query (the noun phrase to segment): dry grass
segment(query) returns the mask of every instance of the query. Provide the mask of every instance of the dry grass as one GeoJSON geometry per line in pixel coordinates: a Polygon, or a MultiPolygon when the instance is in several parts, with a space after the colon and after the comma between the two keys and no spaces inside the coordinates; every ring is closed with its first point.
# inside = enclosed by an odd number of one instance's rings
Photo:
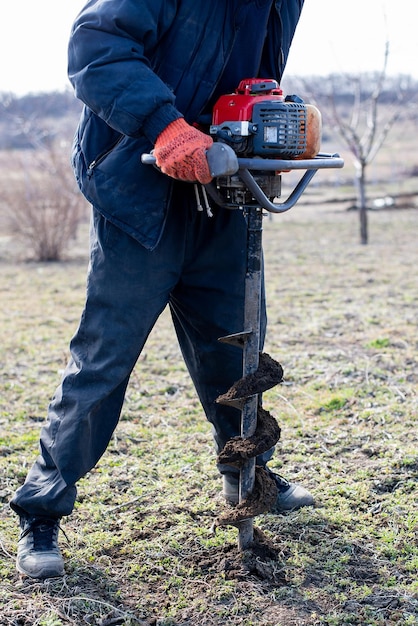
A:
{"type": "Polygon", "coordinates": [[[266,351],[283,363],[286,383],[265,393],[265,405],[282,424],[282,440],[271,465],[288,477],[309,487],[317,498],[317,508],[281,516],[261,515],[256,523],[277,547],[278,559],[261,561],[249,571],[236,550],[236,529],[226,527],[213,536],[209,527],[223,506],[209,432],[176,345],[168,316],[164,314],[153,332],[131,380],[123,416],[113,441],[96,469],[81,481],[76,512],[63,523],[70,542],[62,543],[68,565],[65,578],[43,582],[20,579],[14,568],[16,521],[6,504],[34,458],[40,422],[67,356],[66,346],[77,322],[83,301],[87,238],[85,231],[65,264],[19,264],[9,260],[10,240],[0,248],[0,286],[3,296],[0,318],[3,370],[0,395],[1,550],[0,554],[2,622],[5,626],[128,625],[181,626],[280,626],[337,625],[404,626],[418,624],[418,517],[416,508],[418,468],[416,423],[418,370],[417,349],[417,209],[371,212],[371,245],[359,246],[356,215],[344,210],[346,203],[325,203],[330,190],[313,187],[304,202],[287,214],[265,221],[264,235],[269,316],[266,351]]]}

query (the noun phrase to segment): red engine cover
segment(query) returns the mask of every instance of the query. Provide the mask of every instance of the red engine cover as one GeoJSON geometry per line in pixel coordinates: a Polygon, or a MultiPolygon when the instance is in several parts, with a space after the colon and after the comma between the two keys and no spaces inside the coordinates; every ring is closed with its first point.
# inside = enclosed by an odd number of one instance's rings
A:
{"type": "Polygon", "coordinates": [[[252,117],[252,110],[255,103],[269,100],[283,102],[284,100],[283,92],[276,81],[272,79],[267,80],[251,78],[242,80],[234,93],[221,96],[214,106],[212,122],[215,126],[227,121],[251,121],[252,117]]]}

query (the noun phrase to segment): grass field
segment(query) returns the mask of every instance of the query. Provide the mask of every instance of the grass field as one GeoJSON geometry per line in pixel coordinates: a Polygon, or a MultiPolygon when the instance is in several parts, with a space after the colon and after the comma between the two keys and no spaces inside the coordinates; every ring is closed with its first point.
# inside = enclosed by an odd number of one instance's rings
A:
{"type": "Polygon", "coordinates": [[[417,427],[418,349],[417,208],[370,212],[370,245],[359,246],[357,216],[337,204],[327,204],[315,187],[304,202],[285,215],[265,220],[264,235],[269,323],[266,351],[284,364],[285,383],[265,393],[265,405],[282,426],[282,438],[271,466],[289,479],[300,482],[315,494],[316,507],[278,516],[268,514],[257,517],[256,525],[276,548],[276,558],[257,559],[249,568],[245,555],[237,551],[237,530],[229,526],[211,534],[212,521],[224,509],[209,428],[203,417],[174,338],[169,317],[164,313],[150,338],[132,377],[119,427],[99,465],[79,485],[79,498],[73,515],[63,521],[62,547],[66,560],[66,577],[43,582],[21,579],[14,570],[17,523],[7,504],[10,496],[23,479],[36,453],[38,435],[47,405],[67,359],[67,342],[75,329],[83,302],[87,258],[85,226],[68,262],[57,264],[18,263],[8,258],[9,241],[3,241],[0,251],[0,339],[3,371],[0,383],[0,549],[0,623],[5,626],[128,625],[167,626],[299,626],[315,625],[408,626],[418,624],[418,442],[417,427]]]}

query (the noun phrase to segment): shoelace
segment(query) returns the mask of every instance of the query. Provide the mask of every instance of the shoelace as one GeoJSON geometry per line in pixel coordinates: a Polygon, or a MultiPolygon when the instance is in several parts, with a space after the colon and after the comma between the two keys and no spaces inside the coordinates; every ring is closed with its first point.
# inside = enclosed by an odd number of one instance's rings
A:
{"type": "Polygon", "coordinates": [[[68,542],[68,537],[61,527],[58,520],[54,519],[35,519],[28,523],[28,525],[22,532],[20,536],[19,541],[21,540],[31,533],[33,534],[34,550],[39,551],[49,551],[57,543],[58,531],[60,529],[68,542]]]}
{"type": "Polygon", "coordinates": [[[271,474],[271,475],[275,481],[279,492],[283,493],[289,489],[290,485],[290,483],[284,478],[278,474],[272,473],[271,474]]]}

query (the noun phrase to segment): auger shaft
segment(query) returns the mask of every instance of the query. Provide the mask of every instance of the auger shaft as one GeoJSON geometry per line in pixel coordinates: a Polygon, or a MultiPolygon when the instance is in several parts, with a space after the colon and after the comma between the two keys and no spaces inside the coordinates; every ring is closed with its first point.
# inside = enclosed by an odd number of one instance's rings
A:
{"type": "MultiPolygon", "coordinates": [[[[245,284],[244,327],[251,331],[247,334],[243,349],[243,377],[255,372],[259,364],[260,342],[260,326],[262,279],[262,210],[257,207],[248,207],[246,211],[247,215],[247,266],[245,284]]],[[[241,424],[241,436],[246,439],[254,434],[257,423],[258,394],[246,398],[242,409],[241,424]]],[[[240,471],[240,501],[246,498],[252,491],[254,487],[255,467],[257,461],[253,458],[246,461],[240,471]]],[[[238,540],[239,550],[246,550],[253,541],[253,517],[240,523],[238,540]]]]}

